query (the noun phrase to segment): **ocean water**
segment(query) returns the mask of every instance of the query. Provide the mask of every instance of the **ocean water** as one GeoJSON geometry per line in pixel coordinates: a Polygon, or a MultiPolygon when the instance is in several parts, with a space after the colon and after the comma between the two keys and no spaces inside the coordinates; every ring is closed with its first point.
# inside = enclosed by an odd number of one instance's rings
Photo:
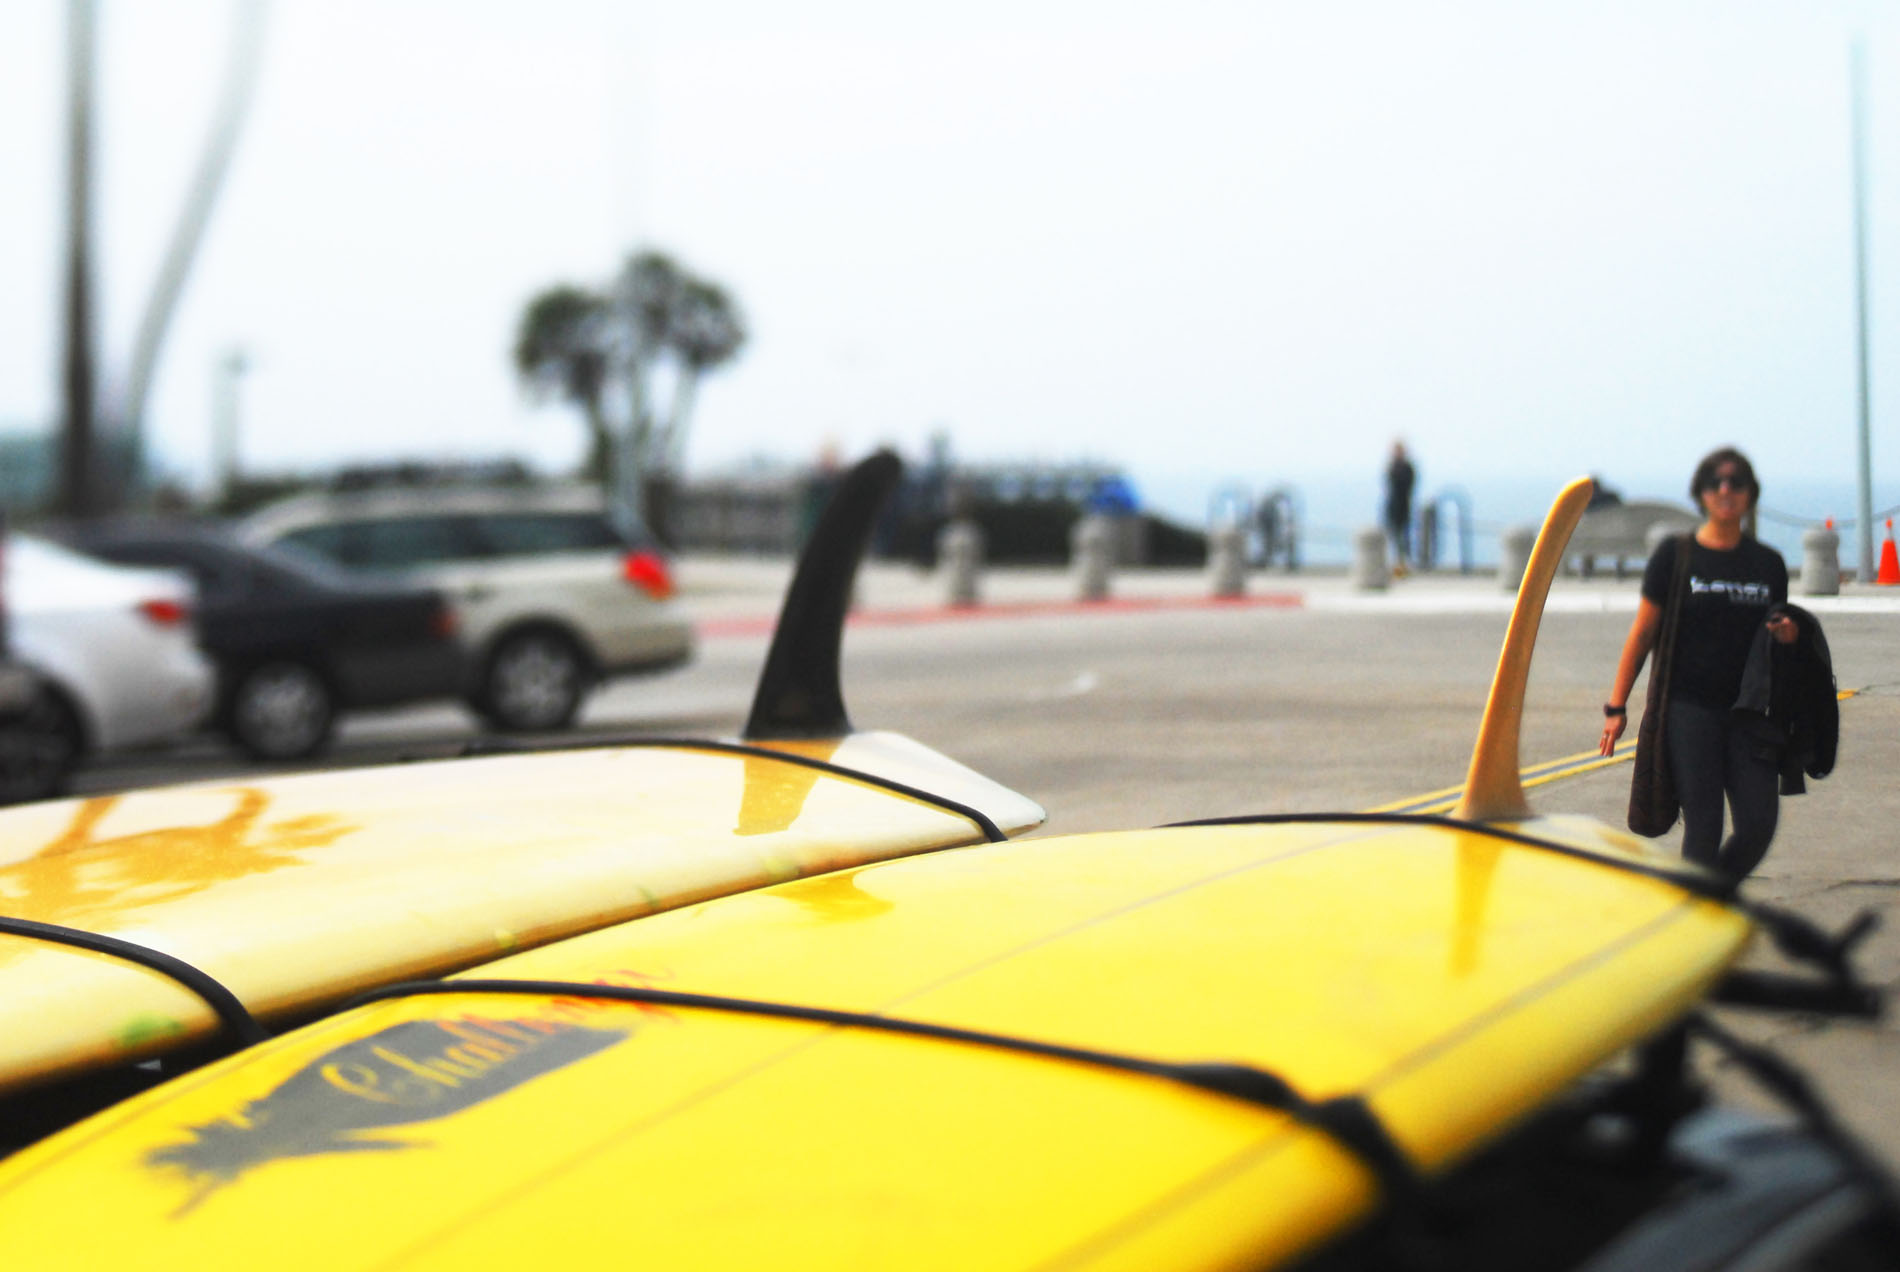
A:
{"type": "MultiPolygon", "coordinates": [[[[1380,525],[1383,487],[1378,470],[1361,477],[1321,475],[1253,485],[1213,472],[1141,473],[1130,474],[1146,508],[1181,524],[1204,529],[1216,511],[1250,503],[1275,489],[1288,489],[1298,510],[1302,564],[1340,568],[1351,562],[1353,535],[1362,528],[1380,525]]],[[[1426,471],[1414,496],[1415,509],[1431,498],[1440,507],[1440,568],[1456,568],[1458,547],[1454,507],[1461,501],[1469,511],[1474,566],[1496,566],[1501,534],[1510,527],[1539,524],[1562,482],[1489,478],[1468,482],[1438,482],[1426,471]]],[[[1832,517],[1841,536],[1840,562],[1843,569],[1858,568],[1858,531],[1851,527],[1859,501],[1852,474],[1839,482],[1779,481],[1766,474],[1757,535],[1798,569],[1803,555],[1801,539],[1806,529],[1832,517]]],[[[1668,479],[1609,482],[1626,500],[1662,500],[1690,511],[1686,474],[1668,479]]],[[[1880,515],[1900,517],[1900,482],[1879,480],[1873,482],[1874,552],[1887,532],[1880,515]]]]}

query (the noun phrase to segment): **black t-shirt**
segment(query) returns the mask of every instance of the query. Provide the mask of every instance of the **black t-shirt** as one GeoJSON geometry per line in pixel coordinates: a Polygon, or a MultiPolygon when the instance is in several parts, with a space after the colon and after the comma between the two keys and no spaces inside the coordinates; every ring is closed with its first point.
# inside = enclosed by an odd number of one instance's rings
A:
{"type": "MultiPolygon", "coordinates": [[[[1689,579],[1673,657],[1670,694],[1719,711],[1734,706],[1750,647],[1772,606],[1787,602],[1787,568],[1779,553],[1746,536],[1733,549],[1717,550],[1692,541],[1689,579]]],[[[1641,595],[1666,609],[1680,536],[1671,536],[1660,544],[1646,566],[1641,595]]]]}
{"type": "Polygon", "coordinates": [[[1393,458],[1386,471],[1386,500],[1385,507],[1388,520],[1408,520],[1416,476],[1415,468],[1407,459],[1393,458]]]}

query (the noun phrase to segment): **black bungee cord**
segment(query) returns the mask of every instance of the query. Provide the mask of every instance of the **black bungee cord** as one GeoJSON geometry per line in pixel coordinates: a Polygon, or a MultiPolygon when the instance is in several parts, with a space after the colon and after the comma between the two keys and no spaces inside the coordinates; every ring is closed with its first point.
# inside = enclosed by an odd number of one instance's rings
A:
{"type": "Polygon", "coordinates": [[[187,962],[153,948],[102,934],[34,920],[0,916],[0,932],[105,954],[162,974],[203,999],[235,1041],[234,1051],[267,1040],[272,1036],[253,1016],[233,992],[209,974],[187,962]]]}
{"type": "Polygon", "coordinates": [[[1352,1095],[1310,1100],[1277,1073],[1235,1062],[1170,1062],[892,1016],[744,998],[560,980],[458,978],[453,980],[405,982],[368,991],[347,1002],[341,1010],[392,999],[425,995],[498,994],[575,997],[714,1011],[874,1031],[982,1047],[1167,1080],[1281,1113],[1328,1136],[1368,1168],[1385,1189],[1389,1203],[1404,1211],[1421,1196],[1421,1184],[1414,1166],[1364,1099],[1352,1095]]]}
{"type": "Polygon", "coordinates": [[[783,762],[891,792],[934,806],[970,821],[988,842],[1006,842],[1010,837],[983,811],[950,797],[874,773],[763,745],[693,738],[640,736],[591,738],[551,745],[527,744],[487,740],[469,744],[458,753],[463,757],[520,756],[578,750],[641,748],[696,750],[783,762]]]}

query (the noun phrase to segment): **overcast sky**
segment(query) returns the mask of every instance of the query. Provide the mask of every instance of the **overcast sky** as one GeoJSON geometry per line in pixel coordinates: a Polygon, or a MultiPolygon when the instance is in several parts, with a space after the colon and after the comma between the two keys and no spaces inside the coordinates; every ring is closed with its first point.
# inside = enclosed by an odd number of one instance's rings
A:
{"type": "MultiPolygon", "coordinates": [[[[597,0],[275,0],[257,101],[155,383],[148,424],[162,462],[195,481],[207,472],[215,361],[236,345],[255,360],[242,393],[246,464],[274,470],[351,459],[518,452],[552,468],[579,456],[579,418],[523,398],[507,358],[523,302],[549,283],[603,283],[632,248],[656,245],[733,290],[753,331],[742,360],[704,385],[687,463],[702,473],[763,454],[804,461],[830,441],[849,454],[888,440],[916,454],[939,427],[966,458],[1111,459],[1157,477],[1238,473],[1285,481],[1374,470],[1399,434],[1441,478],[1556,480],[1587,470],[1673,492],[1699,454],[1729,440],[1751,450],[1768,479],[1853,482],[1856,430],[1849,48],[1858,29],[1869,49],[1875,473],[1900,465],[1900,90],[1900,24],[1894,6],[1841,0],[1643,0],[1639,3],[1068,2],[634,4],[597,0]]],[[[231,23],[230,0],[101,0],[98,243],[104,350],[121,368],[217,87],[231,23]]],[[[0,424],[44,424],[56,413],[64,2],[6,0],[0,32],[0,424]]]]}

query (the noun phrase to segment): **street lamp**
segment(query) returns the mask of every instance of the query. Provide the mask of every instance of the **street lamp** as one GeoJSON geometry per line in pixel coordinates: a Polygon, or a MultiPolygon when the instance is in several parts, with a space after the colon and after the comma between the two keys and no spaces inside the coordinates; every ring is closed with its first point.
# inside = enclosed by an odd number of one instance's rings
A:
{"type": "Polygon", "coordinates": [[[214,497],[221,503],[228,502],[233,495],[239,472],[239,442],[240,408],[239,398],[240,380],[253,366],[249,355],[241,346],[231,346],[215,362],[213,436],[214,497]]]}
{"type": "Polygon", "coordinates": [[[1872,581],[1874,571],[1871,460],[1866,227],[1865,120],[1864,42],[1857,36],[1853,43],[1851,61],[1852,91],[1854,231],[1855,239],[1857,344],[1858,437],[1857,500],[1858,558],[1857,579],[1863,583],[1872,581]]]}

